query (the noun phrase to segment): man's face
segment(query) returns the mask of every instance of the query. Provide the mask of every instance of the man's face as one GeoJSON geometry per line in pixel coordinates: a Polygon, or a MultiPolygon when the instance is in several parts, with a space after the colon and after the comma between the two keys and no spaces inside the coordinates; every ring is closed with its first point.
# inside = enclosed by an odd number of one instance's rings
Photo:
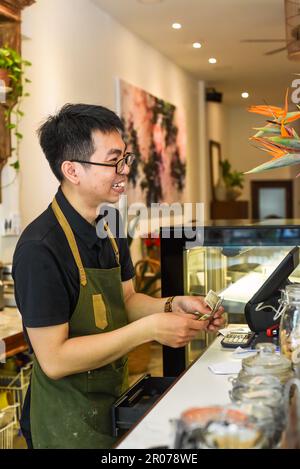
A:
{"type": "MultiPolygon", "coordinates": [[[[83,170],[80,182],[80,186],[85,198],[93,205],[98,205],[102,203],[114,203],[118,202],[120,195],[124,192],[129,169],[126,164],[122,174],[116,174],[116,167],[88,165],[82,165],[83,170]]],[[[93,136],[95,151],[89,161],[99,163],[105,163],[114,164],[124,156],[126,146],[122,139],[121,135],[117,131],[106,134],[99,131],[94,131],[93,136]]]]}

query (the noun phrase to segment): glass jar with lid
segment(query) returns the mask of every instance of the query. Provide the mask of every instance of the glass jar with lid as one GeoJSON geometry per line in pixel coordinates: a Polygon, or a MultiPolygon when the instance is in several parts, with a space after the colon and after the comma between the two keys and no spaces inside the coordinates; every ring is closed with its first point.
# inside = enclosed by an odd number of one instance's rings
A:
{"type": "Polygon", "coordinates": [[[294,374],[292,368],[292,364],[290,360],[284,356],[276,353],[276,346],[272,343],[260,343],[256,345],[258,353],[255,355],[242,360],[242,369],[237,378],[242,379],[244,375],[272,375],[277,377],[280,381],[283,384],[295,375],[294,374]]]}
{"type": "Polygon", "coordinates": [[[230,377],[228,382],[231,382],[233,389],[240,387],[250,387],[248,386],[259,388],[266,387],[274,389],[278,389],[279,391],[283,391],[283,386],[277,376],[269,375],[268,374],[264,375],[254,375],[242,374],[240,373],[236,378],[230,377]]]}
{"type": "Polygon", "coordinates": [[[274,440],[278,442],[285,425],[285,412],[283,394],[282,390],[270,387],[264,387],[250,386],[234,387],[229,393],[231,400],[236,404],[252,407],[253,411],[253,417],[255,413],[254,410],[260,409],[262,413],[264,409],[268,409],[272,412],[273,420],[272,425],[268,419],[265,426],[269,426],[268,430],[274,440]]]}
{"type": "Polygon", "coordinates": [[[287,285],[284,292],[282,301],[284,305],[280,323],[280,341],[281,353],[290,360],[297,375],[300,374],[300,284],[293,284],[291,285],[287,285]]]}
{"type": "Polygon", "coordinates": [[[269,449],[278,447],[278,445],[281,439],[283,424],[278,424],[275,420],[274,413],[271,407],[265,405],[261,402],[258,402],[249,400],[249,401],[240,402],[235,405],[239,408],[242,412],[247,414],[249,417],[264,434],[267,440],[267,446],[269,449]]]}
{"type": "Polygon", "coordinates": [[[182,413],[180,418],[176,423],[176,434],[175,438],[174,449],[217,449],[268,448],[268,440],[267,436],[260,425],[250,417],[248,413],[244,412],[239,408],[228,406],[223,407],[219,406],[214,407],[194,408],[188,409],[182,413]]]}

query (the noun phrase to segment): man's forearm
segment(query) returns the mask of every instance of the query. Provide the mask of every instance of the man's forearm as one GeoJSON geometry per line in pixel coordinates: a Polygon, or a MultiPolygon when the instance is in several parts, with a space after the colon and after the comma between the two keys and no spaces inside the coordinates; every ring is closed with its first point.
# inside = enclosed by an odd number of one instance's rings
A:
{"type": "Polygon", "coordinates": [[[95,369],[111,363],[121,357],[140,344],[153,340],[150,321],[149,324],[142,320],[133,323],[111,332],[67,339],[58,344],[53,340],[53,345],[50,337],[48,337],[47,346],[47,353],[44,352],[40,344],[35,340],[34,348],[39,351],[36,355],[43,370],[49,377],[55,380],[70,375],[95,369]]]}
{"type": "Polygon", "coordinates": [[[166,298],[155,298],[139,293],[133,293],[126,302],[126,306],[127,314],[129,322],[132,322],[144,317],[157,313],[160,313],[164,311],[164,307],[166,302],[166,298]]]}

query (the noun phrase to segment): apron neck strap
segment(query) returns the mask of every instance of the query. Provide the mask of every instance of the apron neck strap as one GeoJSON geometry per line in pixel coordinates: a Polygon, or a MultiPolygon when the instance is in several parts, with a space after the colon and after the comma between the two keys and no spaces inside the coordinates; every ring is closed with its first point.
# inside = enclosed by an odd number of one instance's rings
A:
{"type": "Polygon", "coordinates": [[[87,284],[87,280],[86,275],[81,259],[77,244],[72,230],[68,222],[58,204],[55,197],[51,205],[54,213],[57,219],[65,234],[67,239],[75,261],[79,271],[80,283],[83,287],[87,284]]]}
{"type": "Polygon", "coordinates": [[[120,265],[120,257],[118,247],[115,238],[114,238],[112,233],[107,223],[105,221],[104,226],[104,228],[106,231],[109,237],[112,247],[114,251],[115,256],[117,264],[120,265]]]}
{"type": "MultiPolygon", "coordinates": [[[[65,234],[79,271],[80,281],[81,285],[84,286],[87,284],[87,280],[86,275],[81,259],[77,244],[72,230],[67,220],[59,206],[55,197],[51,205],[54,213],[57,219],[65,234]]],[[[109,227],[105,221],[104,228],[107,232],[108,236],[114,252],[117,264],[120,265],[120,257],[118,248],[117,244],[109,227]]]]}

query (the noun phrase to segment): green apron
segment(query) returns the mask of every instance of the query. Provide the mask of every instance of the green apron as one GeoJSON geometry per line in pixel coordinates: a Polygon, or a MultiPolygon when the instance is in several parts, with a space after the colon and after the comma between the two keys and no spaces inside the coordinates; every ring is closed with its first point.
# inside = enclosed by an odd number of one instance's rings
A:
{"type": "MultiPolygon", "coordinates": [[[[97,369],[68,376],[58,380],[51,380],[42,370],[36,358],[34,358],[31,387],[31,431],[34,448],[110,448],[115,443],[115,439],[112,435],[112,404],[128,386],[128,378],[127,357],[125,356],[109,364],[97,369]]],[[[69,324],[69,338],[95,334],[99,334],[106,333],[122,327],[128,323],[125,308],[120,271],[119,254],[116,242],[106,224],[105,226],[119,267],[108,269],[89,269],[83,267],[75,238],[70,226],[57,203],[56,198],[52,203],[52,208],[57,219],[65,233],[79,271],[80,281],[80,291],[77,304],[69,324]]]]}

